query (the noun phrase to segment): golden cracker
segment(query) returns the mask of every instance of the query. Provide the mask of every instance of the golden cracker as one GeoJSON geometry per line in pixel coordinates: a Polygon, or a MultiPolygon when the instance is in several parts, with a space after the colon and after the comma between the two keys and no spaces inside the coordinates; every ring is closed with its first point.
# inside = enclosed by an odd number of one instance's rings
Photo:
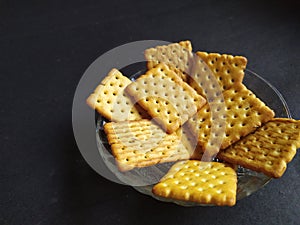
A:
{"type": "Polygon", "coordinates": [[[202,204],[211,204],[221,206],[226,206],[224,205],[232,206],[236,204],[237,176],[235,170],[229,166],[225,164],[217,162],[203,162],[196,160],[180,161],[173,165],[166,175],[161,179],[159,183],[154,186],[152,192],[156,195],[161,197],[174,199],[177,200],[194,202],[202,204]]]}
{"type": "Polygon", "coordinates": [[[184,159],[190,159],[190,152],[184,147],[176,133],[170,134],[165,133],[160,127],[151,121],[144,119],[145,120],[135,121],[112,122],[104,124],[104,130],[107,135],[107,138],[119,169],[119,170],[124,172],[136,168],[151,166],[160,163],[171,162],[184,159]]]}
{"type": "Polygon", "coordinates": [[[192,66],[192,59],[193,55],[192,50],[192,46],[190,41],[182,41],[180,42],[162,46],[158,46],[154,48],[146,49],[145,52],[145,57],[147,61],[147,68],[150,69],[154,67],[160,63],[162,63],[166,64],[172,69],[185,81],[187,81],[187,73],[188,75],[192,66]]]}
{"type": "Polygon", "coordinates": [[[134,98],[139,104],[143,108],[147,111],[147,113],[169,133],[171,133],[175,131],[200,109],[205,103],[205,99],[199,95],[173,71],[166,64],[158,64],[157,66],[149,70],[126,88],[126,92],[134,98]]]}
{"type": "Polygon", "coordinates": [[[189,51],[191,52],[192,50],[192,45],[191,41],[187,40],[183,41],[180,41],[179,44],[180,45],[185,48],[189,51]]]}
{"type": "Polygon", "coordinates": [[[251,134],[242,139],[238,142],[218,154],[218,158],[229,162],[234,163],[258,172],[262,172],[270,177],[277,178],[281,177],[285,171],[288,163],[292,160],[296,153],[296,149],[300,147],[300,121],[291,119],[275,118],[270,121],[251,134]]]}
{"type": "Polygon", "coordinates": [[[104,117],[111,121],[139,120],[143,118],[150,118],[146,113],[138,104],[134,104],[132,100],[123,90],[132,82],[119,71],[116,69],[112,69],[108,74],[96,88],[92,94],[87,98],[87,104],[92,108],[96,110],[100,114],[104,117]]]}
{"type": "Polygon", "coordinates": [[[198,137],[198,143],[203,151],[209,150],[212,156],[216,154],[220,149],[224,149],[240,139],[242,137],[252,132],[265,123],[274,117],[274,112],[268,107],[249,90],[244,85],[240,84],[235,86],[231,90],[226,90],[223,94],[223,99],[219,102],[212,102],[206,105],[197,112],[188,122],[188,124],[193,133],[198,137]]]}
{"type": "Polygon", "coordinates": [[[222,91],[230,89],[233,86],[237,84],[241,84],[244,76],[244,71],[246,67],[247,63],[247,59],[242,56],[234,56],[225,54],[211,53],[201,52],[197,52],[194,56],[193,68],[190,79],[189,78],[189,83],[197,92],[203,96],[209,96],[210,92],[222,91]]]}

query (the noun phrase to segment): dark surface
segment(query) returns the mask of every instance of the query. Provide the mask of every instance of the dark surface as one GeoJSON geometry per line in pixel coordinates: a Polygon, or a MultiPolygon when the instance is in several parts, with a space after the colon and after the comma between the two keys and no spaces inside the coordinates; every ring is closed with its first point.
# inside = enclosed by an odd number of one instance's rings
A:
{"type": "Polygon", "coordinates": [[[0,85],[1,89],[0,126],[1,151],[0,188],[0,224],[132,224],[299,224],[300,198],[300,155],[296,156],[281,179],[272,181],[265,187],[249,197],[239,202],[233,207],[205,207],[185,208],[173,204],[159,202],[134,190],[130,187],[119,185],[106,180],[93,171],[86,163],[80,154],[73,137],[71,119],[72,101],[76,86],[85,70],[98,56],[119,45],[136,40],[154,39],[172,41],[191,39],[195,50],[240,54],[247,56],[250,68],[271,82],[285,97],[294,118],[300,119],[300,107],[299,41],[300,37],[299,4],[290,0],[265,3],[258,1],[206,1],[202,3],[188,0],[177,3],[171,1],[164,3],[149,1],[130,1],[126,3],[76,0],[66,1],[6,1],[1,0],[0,5],[0,85]]]}

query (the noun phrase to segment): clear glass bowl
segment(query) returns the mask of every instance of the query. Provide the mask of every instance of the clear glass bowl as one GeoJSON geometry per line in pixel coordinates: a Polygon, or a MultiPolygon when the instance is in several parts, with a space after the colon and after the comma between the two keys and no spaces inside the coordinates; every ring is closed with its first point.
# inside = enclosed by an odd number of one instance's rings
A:
{"type": "MultiPolygon", "coordinates": [[[[152,194],[152,189],[153,185],[149,185],[149,183],[155,184],[169,169],[173,163],[166,163],[145,168],[137,169],[124,173],[119,172],[114,161],[113,157],[110,152],[110,148],[107,142],[105,134],[103,130],[103,125],[106,121],[100,116],[96,117],[97,123],[97,139],[99,151],[106,165],[119,179],[121,183],[129,184],[141,193],[152,196],[152,197],[161,201],[172,202],[184,206],[209,206],[207,205],[190,202],[180,201],[158,197],[152,194]]],[[[246,70],[243,83],[263,101],[271,108],[275,111],[276,117],[292,118],[286,102],[278,90],[262,77],[250,70],[246,70]]],[[[252,194],[265,185],[271,180],[271,178],[263,174],[239,166],[237,172],[238,177],[237,194],[237,201],[252,194]]],[[[141,70],[130,78],[134,80],[143,72],[141,70]]]]}

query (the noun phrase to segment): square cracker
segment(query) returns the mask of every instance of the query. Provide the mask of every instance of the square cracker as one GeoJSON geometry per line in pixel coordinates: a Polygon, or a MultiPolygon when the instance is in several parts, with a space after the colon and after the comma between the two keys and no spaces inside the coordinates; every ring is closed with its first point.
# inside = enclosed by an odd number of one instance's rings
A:
{"type": "Polygon", "coordinates": [[[210,204],[222,206],[226,205],[231,206],[236,204],[237,176],[235,170],[229,166],[225,164],[217,162],[203,162],[196,160],[180,161],[173,165],[166,175],[161,179],[159,183],[154,186],[152,192],[156,195],[161,197],[174,199],[177,200],[194,202],[202,204],[210,204]]]}
{"type": "Polygon", "coordinates": [[[166,64],[158,64],[157,66],[149,70],[126,88],[126,92],[134,98],[139,104],[153,119],[165,129],[167,133],[171,133],[175,131],[200,109],[205,103],[205,99],[199,95],[172,70],[166,64]]]}
{"type": "Polygon", "coordinates": [[[253,133],[247,136],[228,148],[218,154],[218,158],[229,162],[234,163],[258,172],[262,172],[270,177],[277,178],[281,177],[285,171],[288,163],[292,160],[296,153],[296,149],[300,147],[300,121],[290,119],[276,118],[270,121],[253,133]]]}
{"type": "Polygon", "coordinates": [[[108,141],[111,147],[112,153],[115,158],[117,164],[120,171],[127,171],[136,168],[151,166],[160,163],[171,162],[184,159],[190,159],[190,152],[184,147],[176,133],[170,134],[165,133],[159,126],[152,121],[144,119],[143,120],[137,121],[109,122],[104,125],[104,130],[107,135],[108,141]]]}
{"type": "Polygon", "coordinates": [[[198,137],[198,143],[202,151],[209,151],[211,156],[214,156],[220,149],[224,149],[240,139],[242,137],[252,132],[265,123],[274,117],[274,112],[268,107],[249,90],[244,85],[240,84],[235,86],[231,89],[224,92],[219,102],[214,101],[206,105],[197,112],[188,122],[190,128],[194,135],[198,137]]]}
{"type": "Polygon", "coordinates": [[[96,110],[100,114],[107,119],[111,121],[139,120],[143,118],[150,118],[146,113],[139,105],[134,103],[130,97],[123,90],[132,82],[119,71],[116,69],[112,69],[108,74],[96,88],[92,94],[87,98],[87,104],[92,108],[96,110]]]}
{"type": "Polygon", "coordinates": [[[237,84],[241,84],[244,76],[244,71],[246,67],[247,63],[247,59],[242,56],[234,56],[225,54],[211,53],[201,52],[197,52],[194,56],[193,68],[191,72],[191,76],[189,80],[189,83],[198,93],[207,98],[212,94],[210,93],[218,91],[222,92],[229,89],[233,86],[237,84]]]}
{"type": "Polygon", "coordinates": [[[185,81],[187,81],[187,76],[190,72],[190,68],[192,68],[192,59],[193,55],[192,50],[192,46],[190,41],[182,41],[180,42],[162,46],[158,46],[154,48],[146,49],[145,52],[145,57],[147,61],[147,68],[150,69],[161,63],[167,64],[171,68],[185,81]]]}

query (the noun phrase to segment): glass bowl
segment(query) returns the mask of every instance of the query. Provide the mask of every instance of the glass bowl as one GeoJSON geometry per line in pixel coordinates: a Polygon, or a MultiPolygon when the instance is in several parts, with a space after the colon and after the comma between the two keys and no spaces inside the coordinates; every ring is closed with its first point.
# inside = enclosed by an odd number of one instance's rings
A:
{"type": "MultiPolygon", "coordinates": [[[[166,174],[169,169],[174,163],[166,163],[144,168],[135,169],[125,173],[120,173],[117,168],[115,161],[110,151],[110,147],[107,141],[103,128],[106,120],[97,114],[96,119],[97,124],[96,135],[97,139],[98,149],[102,158],[106,165],[116,176],[120,181],[120,183],[130,185],[138,191],[161,201],[172,202],[184,206],[209,206],[209,205],[163,198],[153,195],[152,190],[153,185],[159,181],[162,176],[166,174]]],[[[253,93],[275,111],[276,117],[291,118],[291,115],[286,102],[278,90],[262,77],[252,71],[247,69],[245,72],[245,76],[243,82],[253,93]]],[[[237,192],[237,200],[241,200],[245,197],[250,195],[258,190],[268,183],[271,179],[271,178],[263,174],[239,166],[237,170],[238,179],[237,192]]],[[[140,71],[130,77],[133,81],[145,71],[140,71]]]]}

